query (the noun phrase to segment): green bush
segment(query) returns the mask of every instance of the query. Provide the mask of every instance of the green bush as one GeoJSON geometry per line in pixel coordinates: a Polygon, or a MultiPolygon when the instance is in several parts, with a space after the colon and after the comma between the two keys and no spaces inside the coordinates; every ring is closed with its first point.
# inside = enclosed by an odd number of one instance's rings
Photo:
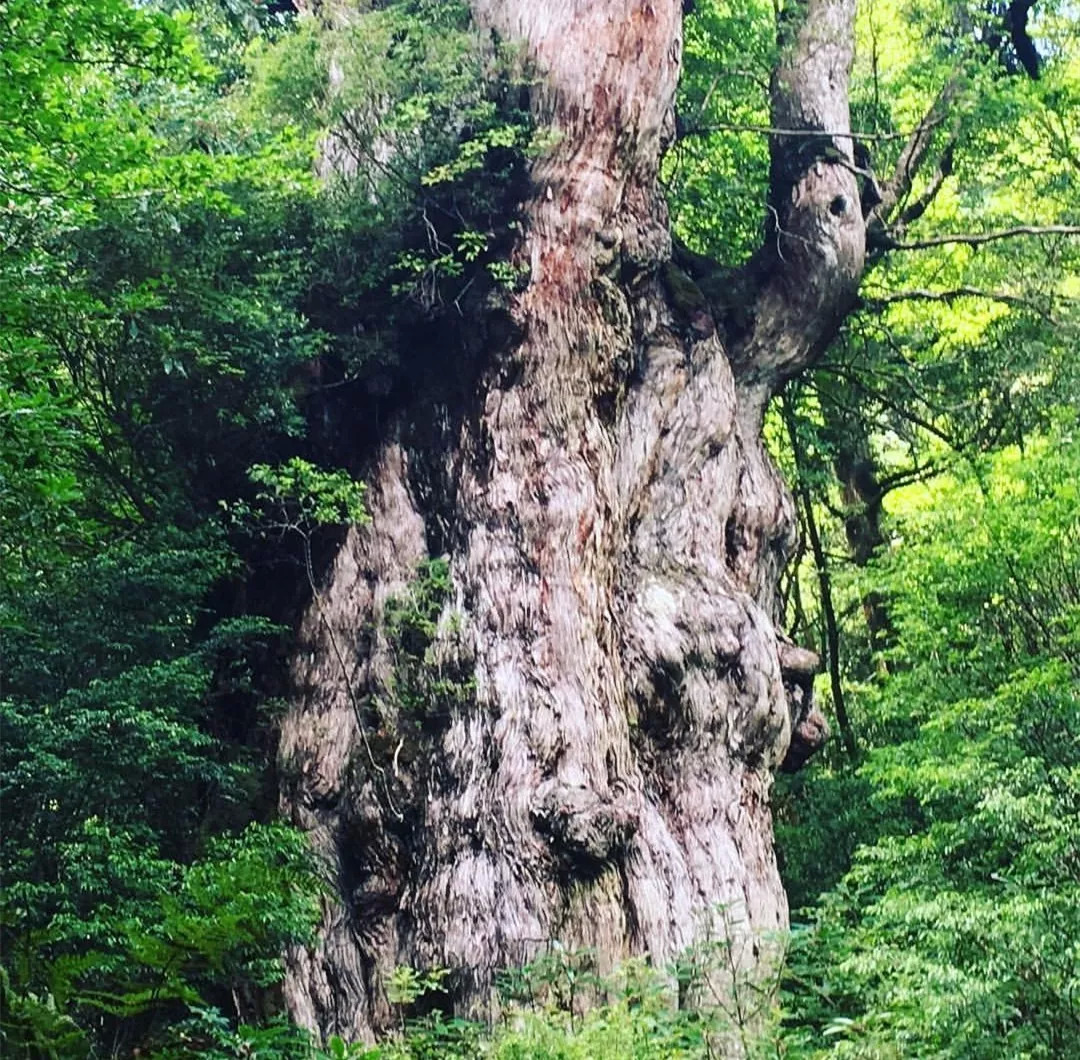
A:
{"type": "Polygon", "coordinates": [[[1026,453],[1008,451],[987,462],[980,475],[959,476],[938,487],[933,509],[914,508],[902,522],[904,542],[880,561],[897,624],[894,671],[879,691],[882,709],[922,719],[907,741],[873,749],[859,771],[879,833],[855,852],[852,869],[820,902],[813,927],[797,946],[788,995],[792,1021],[818,1034],[832,1022],[836,1056],[1047,1057],[1080,1056],[1080,707],[1077,639],[1080,628],[1080,440],[1067,426],[1051,438],[1030,442],[1026,453]]]}

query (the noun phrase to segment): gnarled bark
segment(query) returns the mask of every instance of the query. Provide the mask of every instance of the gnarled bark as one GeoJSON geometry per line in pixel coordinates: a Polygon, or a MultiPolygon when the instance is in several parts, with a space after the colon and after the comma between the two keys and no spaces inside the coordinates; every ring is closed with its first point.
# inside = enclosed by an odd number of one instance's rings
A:
{"type": "MultiPolygon", "coordinates": [[[[296,692],[281,738],[282,803],[332,865],[336,888],[315,947],[290,954],[288,996],[294,1016],[325,1033],[368,1038],[390,1021],[384,983],[395,964],[447,967],[455,1004],[475,1014],[488,1004],[494,969],[526,961],[550,941],[595,949],[603,963],[646,952],[661,964],[710,931],[719,905],[749,975],[766,934],[786,926],[786,907],[773,853],[768,797],[773,772],[788,755],[794,729],[811,741],[822,736],[808,693],[812,654],[782,643],[775,628],[775,583],[792,545],[793,503],[760,440],[761,413],[770,394],[818,353],[847,309],[862,266],[862,222],[853,175],[844,165],[775,144],[772,220],[766,247],[750,266],[737,328],[704,302],[690,316],[672,290],[668,221],[656,174],[670,132],[681,45],[680,0],[474,0],[478,21],[525,45],[541,79],[533,101],[538,120],[558,131],[556,144],[534,167],[520,256],[532,278],[512,306],[514,344],[489,351],[459,407],[413,404],[388,426],[369,466],[371,525],[350,530],[302,627],[294,669],[296,692]],[[454,584],[430,652],[457,689],[431,717],[408,718],[395,697],[395,642],[386,629],[387,602],[406,597],[421,559],[445,553],[454,584]]],[[[853,0],[809,0],[790,29],[774,95],[779,123],[819,129],[850,160],[846,97],[853,0]]]]}

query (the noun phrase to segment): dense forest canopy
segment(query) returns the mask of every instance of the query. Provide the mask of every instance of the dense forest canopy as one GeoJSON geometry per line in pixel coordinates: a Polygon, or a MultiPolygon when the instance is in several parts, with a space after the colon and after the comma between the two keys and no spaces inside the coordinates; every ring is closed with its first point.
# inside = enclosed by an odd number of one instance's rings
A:
{"type": "MultiPolygon", "coordinates": [[[[696,0],[626,6],[629,16],[588,25],[614,42],[583,127],[545,77],[573,64],[513,2],[261,3],[256,0],[8,0],[0,6],[0,843],[0,1050],[12,1057],[633,1057],[1080,1057],[1080,237],[1080,25],[1068,1],[696,0]],[[490,767],[513,712],[490,689],[540,663],[512,654],[550,615],[495,591],[505,542],[558,530],[567,497],[554,471],[507,520],[497,498],[525,488],[531,463],[512,464],[510,425],[529,456],[572,479],[609,460],[616,485],[589,517],[570,512],[582,569],[520,563],[556,620],[574,610],[560,591],[596,574],[600,634],[540,677],[626,662],[605,728],[579,732],[583,775],[590,745],[613,747],[611,797],[546,777],[529,825],[546,871],[544,937],[440,950],[423,918],[466,844],[487,852],[483,821],[445,852],[424,833],[460,825],[461,776],[490,767]],[[722,886],[687,901],[712,919],[676,954],[648,941],[684,935],[644,922],[650,894],[658,925],[680,903],[676,890],[648,892],[641,854],[685,786],[706,803],[732,769],[749,804],[743,888],[774,872],[770,813],[792,927],[780,893],[740,906],[722,886]],[[678,567],[683,533],[698,594],[678,597],[686,658],[641,662],[633,635],[639,586],[678,567]],[[650,45],[679,77],[674,103],[603,110],[650,45]],[[741,716],[757,641],[720,651],[733,598],[745,630],[768,633],[761,718],[741,716]],[[616,501],[649,410],[678,392],[622,523],[616,501]],[[838,102],[820,82],[832,47],[850,52],[850,87],[838,102]],[[617,199],[624,225],[597,228],[586,188],[617,199]],[[547,324],[552,379],[529,374],[547,324]],[[700,702],[731,702],[714,729],[694,713],[700,702]],[[717,765],[703,731],[738,748],[717,765]],[[837,258],[812,243],[835,221],[837,258]],[[572,139],[592,120],[600,132],[588,150],[572,139]],[[563,460],[581,422],[581,462],[563,460]],[[816,194],[824,222],[798,213],[816,194]],[[817,105],[851,125],[822,127],[817,105]],[[615,929],[595,913],[629,909],[615,929]]],[[[572,746],[567,692],[523,700],[572,746]]]]}

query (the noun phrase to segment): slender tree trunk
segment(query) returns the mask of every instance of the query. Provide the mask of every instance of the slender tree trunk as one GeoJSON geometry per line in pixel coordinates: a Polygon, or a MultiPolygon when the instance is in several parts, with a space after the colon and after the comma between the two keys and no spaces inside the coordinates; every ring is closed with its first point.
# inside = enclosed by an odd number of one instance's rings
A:
{"type": "Polygon", "coordinates": [[[793,451],[798,482],[795,487],[797,499],[802,508],[803,522],[808,539],[819,586],[820,602],[824,626],[824,645],[834,711],[844,747],[850,760],[854,761],[858,754],[858,743],[847,711],[840,664],[840,631],[833,603],[831,571],[816,520],[811,492],[806,482],[793,409],[784,399],[784,417],[793,451]]]}
{"type": "Polygon", "coordinates": [[[478,370],[452,404],[414,404],[387,427],[369,466],[371,524],[349,531],[304,622],[294,667],[295,697],[282,729],[282,805],[310,834],[333,871],[335,888],[316,945],[290,954],[287,996],[295,1017],[322,1032],[369,1038],[392,1021],[384,984],[395,965],[448,967],[450,992],[459,1012],[483,1013],[497,968],[527,961],[552,940],[596,950],[602,965],[645,952],[661,964],[717,929],[731,936],[737,964],[749,974],[765,956],[763,935],[786,927],[787,912],[772,847],[769,787],[794,738],[814,742],[823,736],[807,692],[816,656],[781,642],[775,627],[776,582],[793,542],[793,501],[761,444],[761,416],[771,394],[819,353],[850,306],[862,267],[864,228],[853,175],[819,148],[826,142],[850,160],[846,131],[853,0],[809,0],[786,25],[774,92],[775,124],[822,131],[817,149],[777,142],[767,244],[738,281],[746,295],[734,325],[703,300],[689,312],[674,287],[695,282],[671,267],[668,216],[656,179],[661,154],[669,139],[682,40],[679,0],[474,0],[476,20],[525,45],[542,78],[533,102],[538,120],[560,133],[555,147],[534,166],[520,255],[532,278],[513,306],[513,341],[485,349],[478,370]],[[446,554],[452,583],[429,656],[453,691],[431,717],[409,717],[401,705],[401,652],[387,624],[389,602],[406,599],[423,559],[446,554]]]}
{"type": "MultiPolygon", "coordinates": [[[[833,390],[841,385],[838,379],[818,383],[823,419],[823,435],[832,453],[833,469],[841,488],[841,497],[844,507],[843,523],[852,562],[857,568],[864,569],[885,543],[881,522],[886,491],[881,484],[866,425],[857,411],[842,408],[833,390]]],[[[871,653],[876,655],[888,647],[892,630],[886,602],[880,593],[870,589],[863,596],[862,607],[868,633],[871,653]]]]}

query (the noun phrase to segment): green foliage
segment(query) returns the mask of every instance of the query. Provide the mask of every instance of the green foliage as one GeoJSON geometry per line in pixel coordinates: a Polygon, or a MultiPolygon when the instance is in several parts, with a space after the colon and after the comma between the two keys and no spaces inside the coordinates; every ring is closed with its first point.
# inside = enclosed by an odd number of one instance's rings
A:
{"type": "MultiPolygon", "coordinates": [[[[313,18],[301,19],[297,31],[253,54],[254,100],[263,121],[289,120],[318,135],[323,142],[327,186],[316,239],[316,286],[334,298],[327,327],[339,331],[341,322],[367,313],[396,314],[402,299],[432,314],[457,301],[476,284],[480,293],[492,282],[514,283],[519,277],[506,258],[518,232],[515,215],[528,156],[543,146],[534,133],[525,98],[529,82],[514,51],[494,44],[472,28],[467,4],[412,0],[386,5],[344,25],[329,28],[313,18]]],[[[385,356],[385,351],[352,335],[338,339],[342,357],[356,368],[365,357],[385,356]]]]}
{"type": "Polygon", "coordinates": [[[65,1048],[70,1020],[120,1037],[144,1034],[178,1002],[195,1002],[218,991],[269,984],[280,975],[279,955],[284,943],[304,937],[314,918],[317,887],[302,836],[279,827],[253,826],[236,839],[207,840],[207,834],[244,818],[258,779],[244,751],[210,732],[208,704],[215,693],[240,698],[250,680],[247,659],[277,632],[264,620],[230,621],[200,631],[206,591],[232,566],[219,538],[170,530],[142,534],[65,567],[48,583],[25,582],[21,594],[7,593],[0,647],[9,663],[0,711],[4,732],[2,783],[5,823],[0,842],[6,874],[0,922],[13,1005],[21,1020],[37,1018],[36,997],[55,1015],[56,1049],[65,1048]]]}
{"type": "Polygon", "coordinates": [[[434,968],[421,971],[405,965],[396,968],[390,977],[387,988],[387,996],[392,1005],[407,1006],[412,1004],[425,994],[440,991],[443,987],[448,973],[446,969],[434,968]]]}
{"type": "MultiPolygon", "coordinates": [[[[400,1036],[376,1048],[331,1039],[324,1050],[275,1013],[282,950],[310,937],[323,886],[300,835],[273,822],[261,761],[270,748],[278,627],[248,608],[238,582],[279,559],[280,537],[299,533],[313,592],[312,541],[324,528],[365,521],[364,488],[347,470],[326,470],[322,411],[340,393],[364,430],[364,396],[427,379],[408,337],[424,319],[527,278],[512,254],[528,160],[546,145],[527,113],[531,74],[512,50],[475,31],[465,4],[418,0],[378,5],[347,24],[280,18],[234,0],[7,0],[0,9],[0,621],[4,895],[0,909],[0,1049],[13,1056],[310,1057],[693,1057],[715,1055],[728,1034],[745,1032],[729,997],[683,1006],[724,947],[693,955],[665,976],[637,965],[601,977],[587,955],[552,953],[516,977],[504,1020],[492,1029],[440,1015],[442,972],[401,969],[390,986],[404,1022],[400,1036]],[[216,525],[221,511],[259,521],[260,535],[216,525]]],[[[784,1030],[773,1034],[772,995],[748,1000],[768,1050],[790,1056],[1071,1056],[1077,1048],[1078,892],[1080,569],[1076,431],[1059,410],[1075,399],[1076,243],[1049,237],[875,257],[864,306],[811,385],[795,394],[800,479],[813,495],[831,557],[844,552],[860,502],[832,480],[848,455],[870,458],[890,490],[878,563],[836,570],[849,693],[867,755],[857,772],[837,755],[781,791],[778,832],[793,901],[818,904],[791,942],[784,1030]],[[882,645],[860,630],[868,594],[887,598],[893,634],[882,645]],[[974,286],[993,296],[908,297],[974,286]],[[933,488],[897,487],[948,470],[933,488]]],[[[987,5],[915,1],[861,8],[852,111],[884,176],[946,78],[958,78],[956,121],[934,125],[934,152],[955,135],[950,174],[906,236],[1076,220],[1076,25],[1068,5],[1038,4],[1041,80],[1025,80],[987,5]]],[[[775,56],[774,7],[754,1],[701,0],[686,28],[679,139],[664,167],[679,235],[729,265],[743,260],[759,241],[767,176],[768,81],[775,56]]],[[[385,613],[397,709],[419,729],[469,705],[474,689],[458,654],[449,563],[433,558],[385,613]]],[[[813,636],[819,626],[805,569],[791,590],[799,629],[813,636]]],[[[917,178],[909,202],[929,189],[930,169],[917,178]]]]}
{"type": "Polygon", "coordinates": [[[249,476],[252,482],[261,488],[256,492],[256,502],[267,509],[278,521],[275,526],[283,528],[295,527],[308,533],[313,527],[349,523],[361,524],[369,520],[364,505],[366,486],[350,477],[345,471],[325,471],[303,458],[295,457],[279,467],[257,464],[250,469],[249,476]]]}
{"type": "Polygon", "coordinates": [[[0,1045],[8,1057],[30,1057],[48,1060],[78,1060],[89,1055],[90,1045],[85,1034],[70,1017],[59,1013],[51,998],[42,1000],[32,993],[20,994],[12,990],[7,971],[0,966],[0,1045]]]}
{"type": "Polygon", "coordinates": [[[768,180],[768,147],[761,131],[769,126],[768,88],[776,52],[773,4],[756,0],[707,0],[697,3],[685,23],[684,72],[680,81],[677,105],[681,134],[666,160],[664,174],[669,186],[675,230],[691,247],[726,265],[737,264],[757,247],[760,240],[764,191],[768,180]]]}
{"type": "Polygon", "coordinates": [[[17,76],[5,80],[5,118],[0,135],[0,171],[7,215],[0,257],[0,371],[6,391],[0,457],[5,473],[0,503],[13,510],[43,493],[51,502],[25,505],[43,527],[64,534],[61,551],[88,544],[89,516],[105,524],[146,517],[178,487],[200,508],[243,480],[244,469],[280,437],[297,434],[302,426],[289,383],[293,372],[323,344],[298,313],[302,258],[286,253],[310,198],[310,148],[287,129],[272,137],[243,132],[232,98],[222,100],[186,19],[117,0],[81,5],[50,0],[41,4],[8,4],[2,12],[4,61],[17,76]]]}
{"type": "MultiPolygon", "coordinates": [[[[725,1055],[734,1032],[726,997],[688,1006],[679,1004],[680,991],[708,991],[708,976],[719,971],[711,956],[703,961],[701,955],[663,973],[641,961],[629,962],[610,974],[600,974],[594,955],[586,951],[571,952],[555,947],[525,967],[504,975],[501,990],[504,1010],[493,1026],[449,1018],[439,1012],[405,1021],[397,1037],[372,1050],[331,1040],[327,1055],[352,1060],[458,1060],[480,1056],[504,1060],[693,1060],[725,1055]]],[[[418,971],[406,968],[395,971],[396,1003],[407,1006],[441,994],[448,974],[443,970],[418,971]]],[[[774,1055],[767,1021],[747,1030],[748,1055],[774,1055]]]]}
{"type": "Polygon", "coordinates": [[[260,616],[228,617],[210,606],[242,566],[207,514],[244,479],[248,464],[302,429],[288,376],[323,344],[296,309],[302,276],[286,251],[309,200],[311,147],[287,132],[258,139],[242,132],[185,17],[112,0],[82,4],[49,1],[0,7],[3,121],[0,125],[0,390],[0,513],[6,530],[0,552],[0,621],[3,832],[4,889],[1,909],[4,1055],[71,1055],[142,1048],[187,1005],[249,1004],[280,976],[280,953],[311,930],[319,889],[302,836],[279,826],[247,823],[260,814],[264,779],[246,743],[266,738],[265,691],[254,662],[270,653],[280,631],[260,616]]]}
{"type": "Polygon", "coordinates": [[[263,1060],[328,1060],[332,1057],[347,1057],[351,1060],[360,1060],[371,1055],[371,1051],[361,1047],[347,1048],[342,1042],[340,1051],[318,1049],[309,1032],[280,1016],[249,1022],[233,1020],[219,1008],[205,1005],[191,1005],[188,1016],[173,1023],[162,1038],[148,1054],[157,1060],[234,1060],[238,1057],[257,1057],[263,1060]]]}
{"type": "Polygon", "coordinates": [[[848,1020],[833,1048],[837,1055],[922,1055],[969,1057],[1073,1055],[1080,1022],[1075,1000],[1080,982],[1080,877],[1077,873],[1080,796],[1080,709],[1076,647],[1080,605],[1080,526],[1076,484],[1080,476],[1080,448],[1074,428],[1066,426],[1050,438],[1032,441],[1026,454],[1008,450],[980,469],[936,486],[933,508],[913,507],[903,522],[903,542],[880,562],[899,632],[892,654],[896,671],[861,709],[911,718],[906,739],[874,748],[859,774],[869,796],[878,836],[866,835],[844,880],[823,898],[796,968],[794,1013],[818,1029],[837,1016],[848,1020]]]}
{"type": "MultiPolygon", "coordinates": [[[[897,800],[882,800],[874,763],[893,753],[901,774],[934,725],[956,725],[981,703],[992,702],[1018,671],[1069,660],[1060,631],[1070,575],[1062,573],[1061,519],[1027,503],[1031,466],[1007,446],[1029,453],[1073,437],[1061,410],[1076,403],[1076,239],[1048,236],[996,240],[977,247],[949,242],[915,251],[872,249],[862,293],[865,301],[809,379],[793,384],[784,400],[795,424],[775,418],[774,440],[788,476],[810,493],[841,640],[837,666],[860,746],[872,754],[860,771],[834,746],[807,775],[779,780],[776,832],[793,905],[807,906],[835,887],[862,849],[934,819],[929,809],[916,813],[937,780],[929,774],[897,800]],[[1046,571],[1023,570],[1027,555],[1045,557],[1046,571]],[[936,537],[941,553],[928,547],[927,534],[936,537]]],[[[912,209],[896,234],[904,240],[1008,229],[1021,224],[1075,223],[1078,191],[1072,137],[1078,80],[1076,28],[1055,4],[1041,5],[1031,29],[1043,60],[1038,82],[1024,74],[998,19],[1000,8],[906,1],[860,7],[851,105],[853,127],[865,132],[870,164],[880,179],[890,177],[906,140],[947,84],[953,100],[935,121],[929,159],[900,208],[912,209]]],[[[817,563],[806,560],[796,567],[785,585],[791,634],[829,654],[817,563]]],[[[821,678],[815,691],[827,712],[835,706],[833,689],[821,678]]],[[[972,784],[989,790],[993,774],[972,767],[972,784]]],[[[1056,460],[1040,474],[1076,474],[1056,460]]],[[[969,744],[960,741],[950,752],[962,756],[969,744]]]]}
{"type": "MultiPolygon", "coordinates": [[[[81,551],[96,539],[99,527],[82,514],[87,492],[77,473],[81,443],[82,413],[58,371],[40,361],[30,344],[20,344],[0,357],[0,522],[6,529],[0,544],[0,586],[7,587],[24,580],[35,565],[54,565],[69,551],[81,551]]],[[[0,624],[11,619],[0,617],[0,624]]]]}
{"type": "Polygon", "coordinates": [[[453,588],[448,560],[441,557],[422,561],[407,595],[389,602],[386,611],[386,624],[391,639],[403,649],[414,655],[421,655],[435,637],[440,616],[453,588]]]}
{"type": "Polygon", "coordinates": [[[385,629],[394,660],[393,695],[395,706],[416,724],[445,722],[453,710],[468,706],[472,702],[475,690],[474,680],[470,668],[460,666],[453,649],[455,636],[459,631],[459,619],[446,609],[452,595],[453,587],[448,560],[434,557],[421,563],[406,594],[388,601],[385,613],[385,629]],[[435,644],[441,628],[442,642],[435,644]]]}
{"type": "MultiPolygon", "coordinates": [[[[310,851],[302,834],[282,825],[249,825],[239,836],[214,838],[201,858],[186,869],[177,892],[160,896],[161,919],[131,939],[133,960],[179,983],[199,980],[235,987],[247,983],[265,987],[281,980],[281,952],[287,944],[308,941],[319,912],[321,885],[312,867],[310,851]]],[[[154,988],[161,994],[160,979],[154,988]]]]}
{"type": "Polygon", "coordinates": [[[130,94],[115,92],[114,76],[142,86],[159,76],[188,80],[199,72],[195,53],[179,22],[149,9],[134,7],[124,0],[93,0],[89,2],[9,0],[0,12],[0,67],[5,73],[0,90],[0,106],[6,118],[0,131],[0,170],[3,174],[4,212],[8,230],[3,247],[5,255],[16,249],[28,249],[43,220],[81,221],[91,212],[93,199],[133,163],[146,158],[147,145],[143,124],[135,120],[139,108],[130,94]]]}

